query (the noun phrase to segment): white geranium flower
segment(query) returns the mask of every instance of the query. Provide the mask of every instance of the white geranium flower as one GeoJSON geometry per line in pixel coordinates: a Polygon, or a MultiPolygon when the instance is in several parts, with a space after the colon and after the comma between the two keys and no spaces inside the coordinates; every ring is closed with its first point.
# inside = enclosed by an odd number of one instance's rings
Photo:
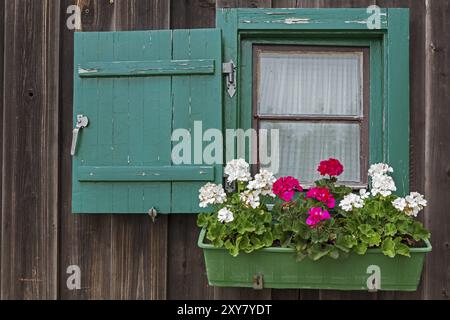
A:
{"type": "Polygon", "coordinates": [[[398,210],[402,212],[405,210],[407,204],[405,199],[403,198],[398,198],[393,201],[392,202],[393,206],[398,210]]]}
{"type": "Polygon", "coordinates": [[[272,191],[273,184],[275,183],[276,179],[272,173],[266,170],[261,170],[259,174],[256,174],[254,180],[250,181],[247,187],[248,190],[252,190],[257,192],[264,196],[267,195],[272,197],[276,197],[275,196],[272,191]]]}
{"type": "Polygon", "coordinates": [[[245,160],[241,159],[236,159],[231,161],[226,165],[224,173],[228,176],[227,180],[230,184],[231,183],[235,181],[239,181],[246,182],[251,180],[251,177],[249,169],[250,169],[249,165],[245,160]]]}
{"type": "Polygon", "coordinates": [[[252,190],[246,190],[240,194],[240,200],[248,206],[252,207],[254,209],[258,208],[260,205],[260,196],[259,198],[260,193],[258,191],[252,190]]]}
{"type": "Polygon", "coordinates": [[[393,204],[395,208],[409,216],[412,216],[417,217],[418,213],[427,205],[427,202],[421,194],[416,192],[411,192],[410,195],[409,195],[404,198],[399,198],[393,201],[392,204],[393,204]]]}
{"type": "Polygon", "coordinates": [[[427,202],[421,194],[416,192],[411,192],[410,195],[406,196],[405,199],[407,205],[405,209],[405,212],[407,215],[417,217],[418,213],[427,205],[427,202]]]}
{"type": "Polygon", "coordinates": [[[222,186],[223,185],[217,185],[212,183],[208,183],[201,188],[200,187],[199,194],[199,198],[200,202],[199,206],[202,208],[206,208],[208,205],[215,204],[223,204],[226,200],[227,199],[226,194],[222,186]]]}
{"type": "Polygon", "coordinates": [[[350,193],[343,198],[339,204],[339,205],[343,210],[348,212],[353,210],[353,208],[363,208],[364,206],[364,202],[362,198],[356,194],[350,193]]]}
{"type": "Polygon", "coordinates": [[[380,175],[376,175],[372,176],[372,189],[371,191],[373,196],[377,196],[375,195],[380,194],[385,197],[386,197],[392,194],[392,192],[397,190],[395,183],[392,177],[382,174],[378,174],[380,175]]]}
{"type": "Polygon", "coordinates": [[[379,175],[384,175],[388,173],[392,173],[394,169],[387,164],[381,163],[377,163],[379,164],[374,164],[370,166],[368,173],[369,173],[369,176],[373,177],[379,175]]]}
{"type": "Polygon", "coordinates": [[[369,198],[370,194],[366,189],[362,189],[359,191],[361,199],[363,199],[364,200],[369,198]]]}
{"type": "Polygon", "coordinates": [[[219,222],[224,223],[229,223],[233,221],[234,221],[234,213],[227,208],[222,208],[218,213],[218,218],[219,222]]]}

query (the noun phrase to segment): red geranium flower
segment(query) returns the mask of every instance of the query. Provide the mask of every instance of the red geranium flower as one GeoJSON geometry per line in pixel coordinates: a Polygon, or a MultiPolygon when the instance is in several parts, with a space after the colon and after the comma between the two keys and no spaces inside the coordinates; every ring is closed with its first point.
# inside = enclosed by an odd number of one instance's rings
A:
{"type": "Polygon", "coordinates": [[[328,208],[333,209],[335,206],[335,200],[333,196],[330,192],[328,188],[326,188],[316,187],[309,190],[306,195],[307,198],[315,199],[325,204],[328,208]]]}
{"type": "Polygon", "coordinates": [[[330,159],[322,161],[320,163],[317,169],[322,176],[328,175],[331,177],[336,177],[342,174],[344,170],[343,166],[340,162],[340,161],[336,159],[330,158],[330,159]]]}
{"type": "Polygon", "coordinates": [[[309,216],[306,221],[307,225],[308,225],[312,228],[316,225],[322,221],[327,220],[329,220],[331,217],[328,211],[323,209],[319,207],[314,207],[309,210],[309,216]]]}
{"type": "Polygon", "coordinates": [[[272,189],[273,193],[279,197],[281,199],[287,202],[291,201],[294,196],[296,191],[297,191],[301,192],[303,189],[300,185],[299,181],[293,177],[289,176],[287,177],[283,177],[277,180],[274,184],[272,189]]]}

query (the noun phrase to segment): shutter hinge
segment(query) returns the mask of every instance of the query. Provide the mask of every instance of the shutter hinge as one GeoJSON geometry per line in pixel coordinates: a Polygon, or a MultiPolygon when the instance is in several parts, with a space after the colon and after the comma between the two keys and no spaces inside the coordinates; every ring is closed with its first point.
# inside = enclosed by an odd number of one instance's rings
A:
{"type": "Polygon", "coordinates": [[[232,60],[230,62],[224,63],[223,62],[222,72],[227,75],[226,80],[227,87],[227,91],[230,97],[233,98],[236,92],[237,85],[236,80],[236,66],[232,60]]]}
{"type": "Polygon", "coordinates": [[[148,211],[148,214],[152,220],[153,223],[157,222],[156,221],[156,219],[158,215],[158,211],[153,207],[148,211]]]}

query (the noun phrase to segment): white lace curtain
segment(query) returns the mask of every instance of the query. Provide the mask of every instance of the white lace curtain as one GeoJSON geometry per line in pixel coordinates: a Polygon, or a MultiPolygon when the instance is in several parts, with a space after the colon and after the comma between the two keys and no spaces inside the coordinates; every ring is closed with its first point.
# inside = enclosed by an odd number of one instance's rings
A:
{"type": "MultiPolygon", "coordinates": [[[[259,115],[310,115],[319,116],[323,115],[334,116],[338,115],[355,116],[362,116],[362,56],[358,53],[343,53],[339,52],[331,53],[277,53],[267,52],[260,55],[259,115]]],[[[280,171],[277,176],[293,175],[306,182],[311,182],[319,177],[314,171],[321,160],[331,157],[339,159],[346,168],[341,180],[357,183],[360,179],[360,128],[358,123],[334,122],[299,122],[261,121],[261,129],[278,129],[280,133],[280,171]]]]}

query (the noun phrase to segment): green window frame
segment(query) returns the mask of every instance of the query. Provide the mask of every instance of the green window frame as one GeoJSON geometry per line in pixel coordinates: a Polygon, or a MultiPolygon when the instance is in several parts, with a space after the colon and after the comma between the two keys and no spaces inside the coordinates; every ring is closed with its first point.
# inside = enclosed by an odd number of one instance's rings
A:
{"type": "Polygon", "coordinates": [[[366,22],[371,15],[365,8],[351,9],[231,9],[225,8],[217,11],[217,27],[223,30],[223,51],[224,61],[232,61],[236,64],[238,81],[237,94],[231,97],[225,93],[224,100],[224,124],[227,129],[252,129],[253,121],[252,103],[253,95],[253,45],[284,45],[366,47],[370,48],[370,92],[369,163],[386,162],[394,168],[393,178],[397,181],[398,194],[409,193],[409,9],[380,9],[381,29],[369,29],[366,22]]]}

